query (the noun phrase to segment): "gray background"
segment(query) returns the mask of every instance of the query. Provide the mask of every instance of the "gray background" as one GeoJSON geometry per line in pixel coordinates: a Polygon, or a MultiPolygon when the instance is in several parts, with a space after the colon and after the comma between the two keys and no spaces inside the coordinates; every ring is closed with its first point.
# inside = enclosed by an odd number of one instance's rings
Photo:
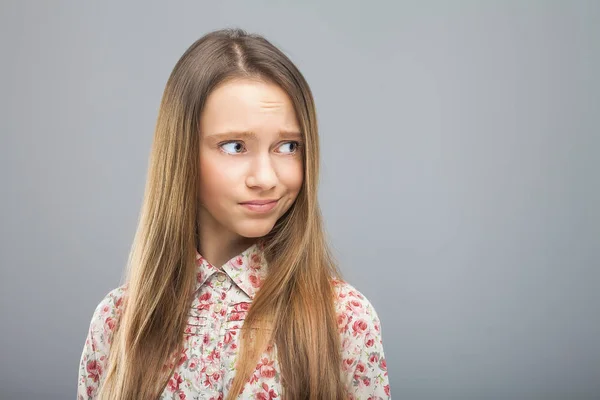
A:
{"type": "Polygon", "coordinates": [[[402,399],[600,399],[600,188],[598,174],[600,167],[600,1],[456,1],[434,2],[413,0],[401,2],[229,2],[227,7],[216,2],[4,1],[1,6],[0,123],[1,230],[0,399],[74,399],[79,358],[93,309],[107,292],[120,282],[141,204],[147,161],[159,102],[169,73],[186,48],[207,31],[232,25],[263,34],[295,61],[313,88],[317,104],[323,145],[322,205],[332,243],[347,279],[372,301],[381,319],[393,398],[402,399]]]}

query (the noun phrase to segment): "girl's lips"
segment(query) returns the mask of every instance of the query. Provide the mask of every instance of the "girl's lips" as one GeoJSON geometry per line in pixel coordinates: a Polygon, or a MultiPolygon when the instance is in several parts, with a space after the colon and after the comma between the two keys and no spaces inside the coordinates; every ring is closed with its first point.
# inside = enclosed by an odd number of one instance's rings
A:
{"type": "Polygon", "coordinates": [[[278,199],[266,199],[262,200],[254,200],[240,203],[243,204],[258,204],[260,205],[278,201],[278,199]]]}
{"type": "Polygon", "coordinates": [[[270,211],[277,205],[278,199],[276,200],[267,200],[255,201],[240,203],[243,207],[250,211],[254,212],[263,213],[270,211]]]}

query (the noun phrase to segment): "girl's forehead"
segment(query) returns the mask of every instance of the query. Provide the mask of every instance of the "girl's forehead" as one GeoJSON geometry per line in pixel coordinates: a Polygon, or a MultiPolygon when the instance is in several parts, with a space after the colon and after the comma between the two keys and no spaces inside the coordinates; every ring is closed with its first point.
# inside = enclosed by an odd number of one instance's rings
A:
{"type": "Polygon", "coordinates": [[[258,135],[262,132],[301,132],[293,105],[287,93],[278,86],[272,83],[250,80],[236,80],[225,83],[213,90],[207,100],[201,116],[201,130],[205,135],[220,134],[228,132],[253,132],[258,135]]]}

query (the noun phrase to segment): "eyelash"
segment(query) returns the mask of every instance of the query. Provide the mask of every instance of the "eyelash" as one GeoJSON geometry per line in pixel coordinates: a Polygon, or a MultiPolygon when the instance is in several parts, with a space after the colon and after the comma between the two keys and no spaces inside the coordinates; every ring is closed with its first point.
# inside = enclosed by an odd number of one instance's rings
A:
{"type": "MultiPolygon", "coordinates": [[[[222,142],[218,144],[219,149],[225,154],[229,155],[233,155],[244,154],[242,153],[234,153],[234,154],[227,152],[223,150],[223,146],[228,144],[235,143],[241,143],[243,146],[243,142],[238,140],[232,140],[228,141],[222,142]]],[[[288,155],[293,155],[297,153],[302,147],[302,143],[301,143],[297,141],[286,141],[288,142],[284,142],[280,145],[283,145],[292,143],[296,146],[295,150],[289,153],[284,153],[288,155]]]]}

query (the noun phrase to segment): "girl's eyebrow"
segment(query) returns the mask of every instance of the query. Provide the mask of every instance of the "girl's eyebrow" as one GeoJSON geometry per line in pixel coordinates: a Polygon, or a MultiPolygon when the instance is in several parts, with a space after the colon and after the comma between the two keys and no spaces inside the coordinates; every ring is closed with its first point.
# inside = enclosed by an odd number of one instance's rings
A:
{"type": "MultiPolygon", "coordinates": [[[[234,138],[255,140],[257,137],[256,133],[251,131],[227,131],[225,132],[208,134],[205,138],[217,141],[226,139],[234,137],[234,138]]],[[[284,139],[302,139],[302,135],[300,131],[293,131],[283,130],[279,132],[279,136],[284,139]]]]}
{"type": "Polygon", "coordinates": [[[299,131],[294,131],[280,131],[280,137],[286,139],[294,139],[298,140],[302,139],[302,133],[299,131]]]}
{"type": "Polygon", "coordinates": [[[240,139],[256,139],[256,135],[254,132],[246,131],[225,131],[227,132],[209,134],[206,138],[216,141],[222,140],[234,137],[240,139]]]}

